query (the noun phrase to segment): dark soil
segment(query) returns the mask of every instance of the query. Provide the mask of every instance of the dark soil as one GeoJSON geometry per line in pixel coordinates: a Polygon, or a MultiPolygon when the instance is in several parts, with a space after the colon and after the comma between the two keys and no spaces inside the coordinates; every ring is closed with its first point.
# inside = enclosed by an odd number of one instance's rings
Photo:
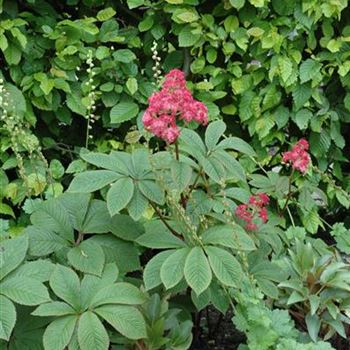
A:
{"type": "Polygon", "coordinates": [[[237,330],[235,328],[231,320],[232,316],[232,312],[227,312],[226,315],[223,315],[213,308],[209,308],[207,313],[204,309],[200,314],[199,322],[200,328],[195,329],[194,336],[194,340],[190,350],[236,350],[240,344],[246,341],[244,334],[237,330]]]}

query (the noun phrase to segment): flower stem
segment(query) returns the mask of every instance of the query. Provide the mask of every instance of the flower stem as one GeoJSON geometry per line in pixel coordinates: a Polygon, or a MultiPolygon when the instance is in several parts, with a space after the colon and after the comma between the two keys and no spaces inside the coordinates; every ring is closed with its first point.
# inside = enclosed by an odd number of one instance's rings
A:
{"type": "Polygon", "coordinates": [[[282,209],[280,216],[282,216],[287,208],[288,203],[293,194],[292,189],[292,178],[294,174],[294,169],[292,169],[292,171],[289,177],[289,181],[288,192],[287,196],[286,201],[282,209]]]}
{"type": "Polygon", "coordinates": [[[159,209],[154,203],[150,202],[150,203],[152,207],[155,211],[160,219],[168,229],[171,232],[176,236],[182,239],[182,236],[174,229],[170,226],[162,214],[159,209]]]}

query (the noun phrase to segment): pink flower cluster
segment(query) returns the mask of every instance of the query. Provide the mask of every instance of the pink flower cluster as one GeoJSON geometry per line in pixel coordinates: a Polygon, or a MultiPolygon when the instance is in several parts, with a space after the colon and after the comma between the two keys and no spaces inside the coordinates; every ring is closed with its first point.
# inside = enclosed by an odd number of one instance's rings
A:
{"type": "Polygon", "coordinates": [[[283,153],[283,162],[287,163],[291,163],[293,168],[300,171],[300,172],[304,174],[307,170],[307,168],[310,162],[310,155],[306,152],[309,148],[309,146],[308,142],[304,139],[300,139],[292,148],[292,150],[283,153]]]}
{"type": "Polygon", "coordinates": [[[161,91],[154,93],[149,99],[149,105],[142,118],[145,129],[164,140],[170,144],[176,141],[179,136],[180,132],[179,128],[176,123],[177,119],[187,122],[194,121],[205,126],[208,122],[208,112],[206,106],[202,103],[194,99],[191,93],[186,86],[186,80],[183,72],[177,69],[172,69],[166,76],[161,91]]]}
{"type": "Polygon", "coordinates": [[[268,219],[268,215],[266,206],[269,204],[269,197],[264,193],[259,193],[256,195],[250,196],[248,204],[242,204],[238,206],[235,211],[235,215],[246,223],[245,228],[252,231],[257,229],[257,225],[254,221],[257,215],[261,219],[263,223],[266,223],[268,219]]]}

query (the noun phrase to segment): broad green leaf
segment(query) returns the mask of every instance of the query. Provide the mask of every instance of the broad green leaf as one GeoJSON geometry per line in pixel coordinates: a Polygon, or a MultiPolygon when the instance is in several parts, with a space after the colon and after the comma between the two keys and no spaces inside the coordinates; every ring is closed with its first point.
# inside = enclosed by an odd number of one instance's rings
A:
{"type": "Polygon", "coordinates": [[[139,108],[137,104],[133,102],[123,101],[114,106],[111,110],[110,113],[110,117],[111,123],[121,123],[125,121],[135,118],[139,111],[139,108]]]}
{"type": "Polygon", "coordinates": [[[306,59],[300,66],[299,72],[300,76],[300,80],[302,84],[303,83],[313,79],[317,76],[322,66],[321,63],[318,62],[312,59],[306,59]]]}
{"type": "Polygon", "coordinates": [[[220,138],[222,136],[226,129],[226,125],[223,121],[219,120],[209,124],[206,130],[205,135],[205,143],[208,149],[209,150],[213,150],[220,138]]]}
{"type": "Polygon", "coordinates": [[[44,317],[53,316],[63,316],[72,314],[76,314],[76,311],[69,305],[63,302],[55,301],[52,302],[43,304],[37,307],[31,314],[35,316],[40,316],[44,317]]]}
{"type": "Polygon", "coordinates": [[[44,333],[43,340],[44,350],[64,350],[69,343],[71,339],[76,326],[76,323],[78,319],[78,316],[73,316],[69,315],[69,316],[60,317],[49,324],[44,333]]]}
{"type": "Polygon", "coordinates": [[[139,251],[137,247],[133,244],[131,242],[127,242],[117,238],[112,235],[95,235],[89,239],[93,241],[100,245],[104,251],[106,259],[106,263],[116,263],[121,273],[129,272],[134,271],[140,269],[139,255],[139,251]]]}
{"type": "Polygon", "coordinates": [[[78,340],[80,348],[86,350],[107,350],[109,347],[109,337],[106,330],[101,322],[97,316],[91,311],[88,311],[83,313],[79,319],[78,330],[77,332],[78,336],[78,340]]]}
{"type": "Polygon", "coordinates": [[[107,193],[107,204],[108,210],[111,216],[117,214],[121,210],[127,206],[131,199],[133,195],[134,191],[134,185],[133,181],[130,177],[126,177],[120,179],[113,183],[107,193]]]}
{"type": "Polygon", "coordinates": [[[256,154],[253,148],[246,142],[238,137],[231,136],[223,140],[217,145],[216,149],[232,149],[247,155],[248,156],[254,157],[257,155],[256,154]]]}
{"type": "Polygon", "coordinates": [[[310,338],[315,342],[316,342],[318,338],[318,334],[321,326],[321,322],[317,314],[311,315],[310,313],[306,315],[305,320],[310,338]]]}
{"type": "Polygon", "coordinates": [[[209,286],[212,279],[212,273],[207,259],[202,248],[198,247],[194,247],[188,255],[186,259],[184,271],[185,278],[188,284],[195,292],[198,295],[205,291],[209,286]]]}
{"type": "Polygon", "coordinates": [[[90,240],[82,241],[77,247],[71,248],[67,255],[68,260],[71,265],[76,269],[85,273],[88,273],[100,276],[104,268],[105,258],[103,250],[98,244],[90,240]]]}
{"type": "Polygon", "coordinates": [[[75,308],[77,310],[80,306],[80,281],[76,273],[71,269],[67,267],[57,264],[55,269],[50,279],[50,286],[54,293],[59,297],[75,308]]]}
{"type": "Polygon", "coordinates": [[[109,231],[114,235],[127,241],[135,241],[140,235],[144,233],[143,225],[135,221],[128,215],[117,214],[112,217],[110,223],[110,227],[109,231]]]}
{"type": "Polygon", "coordinates": [[[87,162],[96,166],[97,167],[121,173],[126,175],[129,173],[125,166],[120,158],[121,154],[121,152],[117,153],[112,153],[108,155],[106,154],[94,152],[84,153],[81,152],[81,158],[85,160],[87,162]]]}
{"type": "Polygon", "coordinates": [[[10,239],[0,242],[0,281],[7,275],[12,271],[18,267],[25,258],[28,247],[28,235],[23,235],[18,238],[10,239]]]}
{"type": "Polygon", "coordinates": [[[242,8],[244,6],[245,2],[245,0],[229,0],[230,4],[235,8],[238,10],[242,8]]]}
{"type": "Polygon", "coordinates": [[[164,262],[172,253],[176,251],[177,250],[167,250],[162,252],[161,252],[156,255],[149,261],[145,267],[143,275],[143,278],[146,290],[149,290],[154,288],[161,284],[162,282],[160,275],[160,273],[161,267],[164,262]]]}
{"type": "Polygon", "coordinates": [[[177,248],[181,248],[185,246],[185,242],[175,236],[164,226],[164,230],[161,234],[157,231],[146,233],[140,236],[136,241],[139,244],[146,247],[156,249],[177,248]]]}
{"type": "Polygon", "coordinates": [[[131,9],[138,7],[144,4],[144,0],[127,0],[128,7],[131,9]]]}
{"type": "Polygon", "coordinates": [[[160,186],[155,182],[150,180],[143,180],[138,182],[138,186],[140,190],[145,197],[151,201],[161,205],[164,204],[164,192],[160,186]]]}
{"type": "Polygon", "coordinates": [[[234,256],[223,249],[215,247],[206,247],[205,250],[208,255],[210,265],[215,275],[221,283],[227,286],[234,287],[239,286],[243,277],[242,271],[241,267],[239,263],[234,257],[234,256]]]}
{"type": "Polygon", "coordinates": [[[29,251],[30,255],[35,256],[42,256],[50,254],[50,253],[58,251],[69,244],[66,240],[54,233],[49,230],[42,227],[32,226],[28,226],[25,230],[29,237],[30,242],[29,245],[29,251]]]}
{"type": "Polygon", "coordinates": [[[298,110],[303,107],[310,98],[312,93],[312,91],[311,87],[307,84],[303,84],[301,85],[297,85],[293,91],[292,96],[293,94],[293,98],[294,104],[297,110],[298,110]]]}
{"type": "Polygon", "coordinates": [[[1,294],[5,295],[10,299],[19,304],[24,305],[36,305],[50,301],[50,298],[46,287],[40,282],[34,279],[22,276],[10,276],[1,282],[1,294]]]}
{"type": "Polygon", "coordinates": [[[196,44],[197,40],[198,42],[201,36],[199,35],[201,34],[193,33],[192,31],[192,27],[189,25],[185,25],[180,32],[178,37],[179,43],[179,47],[190,47],[196,44]]]}
{"type": "Polygon", "coordinates": [[[177,250],[168,257],[167,258],[162,265],[160,271],[160,275],[162,282],[166,288],[166,289],[170,289],[176,285],[181,281],[184,276],[184,268],[187,256],[190,252],[190,248],[182,248],[177,250]]]}
{"type": "Polygon", "coordinates": [[[94,308],[106,304],[127,304],[132,305],[143,304],[146,300],[145,296],[138,288],[131,284],[123,282],[120,282],[101,289],[92,299],[90,306],[94,308]]]}
{"type": "Polygon", "coordinates": [[[73,192],[88,193],[93,192],[100,189],[117,180],[122,176],[115,172],[107,170],[92,170],[81,173],[78,173],[69,186],[68,191],[73,192]]]}
{"type": "Polygon", "coordinates": [[[211,158],[202,159],[201,164],[205,172],[211,179],[217,183],[222,183],[226,178],[226,172],[223,166],[220,162],[215,159],[211,157],[211,158]]]}
{"type": "Polygon", "coordinates": [[[43,202],[40,206],[31,216],[31,220],[32,224],[38,227],[55,232],[60,236],[70,241],[74,240],[73,234],[73,230],[71,217],[66,209],[60,202],[55,199],[51,199],[43,202]]]}
{"type": "Polygon", "coordinates": [[[3,339],[7,341],[10,339],[11,334],[16,322],[16,311],[15,307],[11,301],[5,297],[1,295],[0,296],[0,308],[1,312],[0,323],[0,339],[3,339]]]}
{"type": "Polygon", "coordinates": [[[220,225],[211,227],[202,233],[202,242],[205,244],[220,245],[239,250],[251,251],[256,249],[254,242],[244,230],[244,229],[237,225],[233,226],[229,225],[220,225]]]}
{"type": "Polygon", "coordinates": [[[37,260],[35,261],[31,261],[21,265],[12,275],[13,276],[23,276],[27,277],[32,278],[39,281],[40,282],[44,282],[48,281],[50,277],[55,266],[54,264],[47,260],[37,260]]]}
{"type": "Polygon", "coordinates": [[[113,17],[116,13],[116,12],[113,8],[109,7],[99,11],[96,16],[99,21],[105,21],[113,17]]]}
{"type": "MultiPolygon", "coordinates": [[[[121,62],[125,63],[129,63],[136,59],[136,56],[133,51],[132,51],[128,49],[119,49],[114,52],[113,56],[115,60],[121,62]]],[[[130,102],[120,102],[123,103],[132,103],[130,102]]],[[[133,104],[135,105],[134,102],[133,104]]]]}
{"type": "Polygon", "coordinates": [[[300,130],[305,130],[307,127],[310,121],[313,116],[312,112],[306,109],[302,109],[298,111],[295,116],[295,121],[298,126],[300,130]]]}
{"type": "Polygon", "coordinates": [[[183,162],[178,161],[174,160],[171,164],[171,176],[174,183],[174,184],[178,190],[180,192],[184,191],[189,185],[191,181],[192,177],[192,170],[191,166],[183,162]]]}
{"type": "Polygon", "coordinates": [[[138,188],[138,186],[137,185],[134,189],[134,193],[132,198],[127,207],[129,213],[133,220],[139,220],[145,211],[147,207],[148,203],[148,201],[138,188]]]}
{"type": "Polygon", "coordinates": [[[146,324],[142,315],[140,311],[135,308],[131,306],[119,305],[107,305],[94,309],[96,313],[103,318],[110,324],[120,333],[129,339],[139,339],[147,337],[146,324]]]}
{"type": "MultiPolygon", "coordinates": [[[[92,200],[89,205],[88,210],[85,216],[78,218],[83,219],[83,223],[81,227],[78,231],[86,233],[104,233],[109,232],[111,218],[108,212],[106,202],[101,200],[92,200]]],[[[78,195],[77,193],[73,195],[78,195]]]]}

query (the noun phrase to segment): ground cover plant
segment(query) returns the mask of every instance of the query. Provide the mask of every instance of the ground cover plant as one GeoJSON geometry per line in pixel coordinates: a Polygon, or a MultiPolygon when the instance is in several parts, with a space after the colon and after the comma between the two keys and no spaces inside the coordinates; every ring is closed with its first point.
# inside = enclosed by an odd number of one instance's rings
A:
{"type": "Polygon", "coordinates": [[[3,349],[85,350],[124,349],[170,349],[309,350],[350,349],[350,184],[349,163],[350,117],[349,10],[347,1],[276,0],[172,0],[160,1],[138,0],[24,0],[18,1],[0,0],[0,144],[1,150],[0,191],[0,344],[3,349]]]}

